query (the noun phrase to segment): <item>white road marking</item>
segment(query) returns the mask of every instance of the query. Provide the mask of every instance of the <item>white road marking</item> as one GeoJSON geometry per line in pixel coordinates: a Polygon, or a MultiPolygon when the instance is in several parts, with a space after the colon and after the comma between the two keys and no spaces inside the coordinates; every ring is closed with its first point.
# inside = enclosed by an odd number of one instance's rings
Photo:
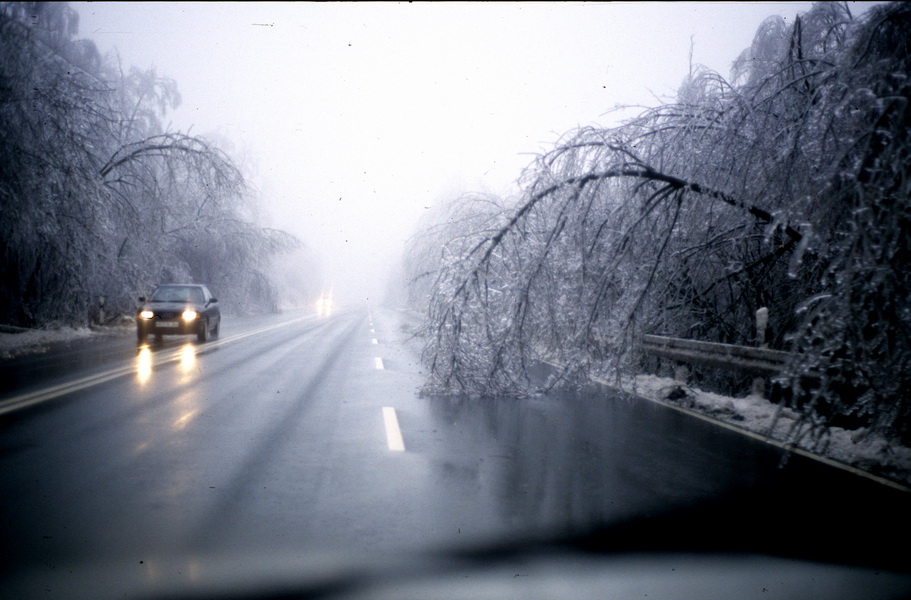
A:
{"type": "Polygon", "coordinates": [[[378,340],[376,338],[372,338],[371,343],[375,345],[378,344],[378,340]]]}
{"type": "Polygon", "coordinates": [[[404,451],[405,449],[403,440],[394,407],[382,407],[383,415],[387,440],[387,446],[390,451],[404,451]]]}
{"type": "Polygon", "coordinates": [[[377,370],[383,370],[384,366],[382,358],[378,357],[375,357],[375,366],[377,370]]]}

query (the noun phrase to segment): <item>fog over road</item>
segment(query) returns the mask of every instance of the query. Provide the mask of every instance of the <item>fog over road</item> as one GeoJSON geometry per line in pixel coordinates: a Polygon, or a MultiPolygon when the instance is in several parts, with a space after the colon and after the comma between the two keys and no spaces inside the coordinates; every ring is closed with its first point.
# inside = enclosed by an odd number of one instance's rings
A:
{"type": "MultiPolygon", "coordinates": [[[[418,394],[423,378],[415,320],[394,310],[347,308],[326,317],[304,312],[223,321],[220,338],[201,345],[192,336],[136,347],[134,336],[77,344],[63,358],[39,357],[6,364],[0,407],[0,450],[3,564],[9,569],[61,570],[73,563],[110,561],[132,571],[147,570],[168,557],[283,552],[294,556],[312,550],[368,555],[509,541],[526,536],[588,532],[590,527],[658,515],[670,509],[747,494],[753,503],[717,513],[718,522],[671,537],[671,543],[691,544],[738,532],[745,546],[763,547],[789,536],[814,538],[813,546],[839,543],[838,552],[871,542],[844,517],[849,532],[832,530],[846,503],[880,502],[882,519],[893,519],[901,495],[870,496],[873,484],[796,456],[782,469],[779,449],[651,403],[612,395],[603,388],[588,393],[493,401],[424,397],[418,394]],[[809,503],[815,513],[808,522],[804,509],[809,503]]],[[[907,517],[894,522],[907,531],[907,517]]]]}

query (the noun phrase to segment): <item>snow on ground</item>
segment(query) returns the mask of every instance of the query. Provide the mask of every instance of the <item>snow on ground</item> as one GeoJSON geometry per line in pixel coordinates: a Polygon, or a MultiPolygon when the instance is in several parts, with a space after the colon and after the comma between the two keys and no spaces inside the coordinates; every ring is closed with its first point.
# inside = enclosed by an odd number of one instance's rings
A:
{"type": "Polygon", "coordinates": [[[88,328],[59,327],[59,328],[26,330],[18,333],[0,332],[0,359],[8,359],[27,354],[46,353],[49,344],[70,341],[95,335],[94,331],[88,328]]]}
{"type": "MultiPolygon", "coordinates": [[[[737,398],[720,395],[687,386],[673,379],[651,375],[640,375],[622,382],[620,386],[623,391],[685,411],[709,418],[748,432],[759,438],[781,446],[788,446],[799,418],[795,412],[777,405],[758,395],[737,398]]],[[[829,428],[822,437],[817,439],[807,435],[798,441],[797,450],[832,461],[911,488],[911,448],[887,443],[884,439],[867,434],[866,430],[850,431],[839,428],[829,428]]]]}
{"type": "Polygon", "coordinates": [[[23,329],[5,328],[0,333],[0,361],[25,355],[46,353],[52,345],[98,336],[109,335],[126,331],[127,324],[119,324],[105,327],[81,327],[77,328],[65,326],[36,329],[23,329]]]}

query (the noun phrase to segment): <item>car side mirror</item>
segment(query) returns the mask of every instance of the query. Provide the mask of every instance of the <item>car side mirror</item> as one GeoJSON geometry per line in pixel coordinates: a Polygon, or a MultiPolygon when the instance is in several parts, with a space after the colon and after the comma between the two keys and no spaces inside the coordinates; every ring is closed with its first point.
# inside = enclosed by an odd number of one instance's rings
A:
{"type": "Polygon", "coordinates": [[[218,301],[215,297],[211,298],[209,302],[212,303],[217,303],[218,301]]]}
{"type": "Polygon", "coordinates": [[[144,296],[140,296],[138,299],[139,302],[144,303],[146,301],[146,297],[144,296]]]}

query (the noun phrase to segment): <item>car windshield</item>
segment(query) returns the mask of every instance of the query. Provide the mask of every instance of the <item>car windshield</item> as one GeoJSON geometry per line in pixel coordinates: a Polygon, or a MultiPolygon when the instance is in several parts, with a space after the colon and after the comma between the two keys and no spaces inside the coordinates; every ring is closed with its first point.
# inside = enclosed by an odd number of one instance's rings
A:
{"type": "Polygon", "coordinates": [[[0,598],[359,598],[359,586],[389,585],[373,598],[678,598],[911,600],[911,560],[887,542],[911,537],[911,2],[417,2],[0,2],[0,598]],[[420,592],[398,583],[446,576],[420,592]],[[609,575],[608,589],[587,576],[609,575]]]}
{"type": "Polygon", "coordinates": [[[201,303],[203,300],[203,294],[201,289],[197,287],[187,286],[163,286],[156,289],[150,298],[150,302],[172,302],[201,303]]]}

